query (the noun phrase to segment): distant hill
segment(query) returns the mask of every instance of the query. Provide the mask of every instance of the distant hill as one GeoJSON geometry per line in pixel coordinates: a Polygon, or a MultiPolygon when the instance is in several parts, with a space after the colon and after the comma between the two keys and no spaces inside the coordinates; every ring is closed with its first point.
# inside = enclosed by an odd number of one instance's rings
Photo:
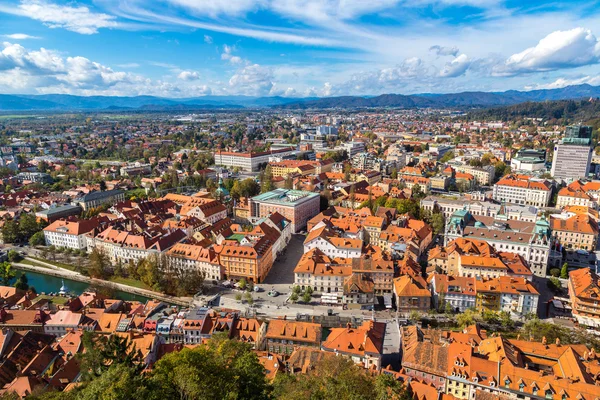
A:
{"type": "Polygon", "coordinates": [[[563,121],[567,123],[589,123],[596,126],[597,122],[600,118],[600,101],[574,100],[552,100],[554,101],[534,102],[528,102],[505,106],[470,111],[468,115],[470,119],[476,120],[480,119],[510,121],[522,118],[541,118],[545,120],[556,120],[563,121]]]}
{"type": "Polygon", "coordinates": [[[429,93],[412,95],[386,94],[373,97],[365,97],[345,96],[325,98],[309,101],[299,100],[279,107],[289,109],[298,108],[302,109],[313,108],[373,108],[390,107],[405,108],[428,107],[455,107],[459,108],[470,107],[485,107],[516,104],[531,101],[540,101],[574,99],[586,99],[592,97],[600,97],[600,87],[585,84],[556,89],[551,89],[528,91],[484,92],[468,92],[445,94],[433,94],[429,93]]]}
{"type": "Polygon", "coordinates": [[[584,99],[600,97],[600,87],[585,84],[556,89],[526,91],[486,92],[468,92],[445,94],[426,93],[413,95],[387,94],[376,96],[346,96],[319,98],[288,98],[276,96],[270,97],[235,96],[209,96],[173,99],[150,96],[79,96],[59,94],[39,95],[0,95],[0,111],[24,111],[29,110],[68,111],[153,110],[221,109],[258,108],[302,109],[357,108],[395,108],[444,107],[463,108],[502,106],[522,103],[555,100],[584,99]]]}

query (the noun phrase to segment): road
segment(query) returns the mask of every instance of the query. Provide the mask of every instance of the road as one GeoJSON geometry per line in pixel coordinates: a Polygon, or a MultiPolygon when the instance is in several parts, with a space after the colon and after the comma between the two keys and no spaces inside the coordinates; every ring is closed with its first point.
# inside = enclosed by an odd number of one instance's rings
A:
{"type": "Polygon", "coordinates": [[[399,370],[400,364],[400,355],[401,337],[398,322],[394,319],[387,319],[382,321],[378,319],[379,322],[386,322],[386,329],[384,339],[382,359],[382,367],[386,367],[390,364],[394,369],[399,370]]]}
{"type": "Polygon", "coordinates": [[[264,282],[265,286],[274,285],[292,285],[294,282],[294,270],[304,252],[303,245],[305,239],[305,235],[297,234],[293,234],[282,255],[277,258],[272,267],[264,282]]]}

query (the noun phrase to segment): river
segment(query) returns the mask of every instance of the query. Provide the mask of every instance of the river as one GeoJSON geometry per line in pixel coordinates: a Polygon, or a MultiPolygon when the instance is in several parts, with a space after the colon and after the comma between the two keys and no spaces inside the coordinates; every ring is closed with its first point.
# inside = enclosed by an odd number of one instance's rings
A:
{"type": "MultiPolygon", "coordinates": [[[[82,293],[91,286],[87,283],[46,275],[30,271],[25,271],[15,268],[17,277],[22,273],[25,273],[28,279],[28,284],[35,289],[39,295],[43,292],[47,294],[52,293],[58,293],[58,292],[62,285],[63,280],[68,289],[69,292],[78,295],[82,293]]],[[[142,296],[117,290],[113,290],[114,298],[127,301],[135,301],[146,302],[149,298],[142,296]]],[[[11,283],[12,286],[16,278],[11,283]]]]}

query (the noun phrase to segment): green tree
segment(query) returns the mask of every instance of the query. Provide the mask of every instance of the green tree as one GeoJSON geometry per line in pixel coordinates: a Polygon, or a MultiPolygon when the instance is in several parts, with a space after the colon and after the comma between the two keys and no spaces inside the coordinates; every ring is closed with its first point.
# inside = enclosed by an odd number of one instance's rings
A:
{"type": "Polygon", "coordinates": [[[557,268],[554,268],[550,269],[550,275],[553,277],[560,277],[560,274],[561,270],[557,268]]]}
{"type": "Polygon", "coordinates": [[[404,385],[405,384],[396,379],[391,375],[382,373],[375,378],[375,386],[374,388],[376,400],[412,400],[412,394],[409,387],[404,385]]]}
{"type": "Polygon", "coordinates": [[[415,184],[412,188],[412,197],[416,199],[419,199],[425,196],[425,194],[419,184],[415,184]]]}
{"type": "Polygon", "coordinates": [[[16,250],[12,249],[7,254],[8,261],[12,263],[20,261],[22,258],[20,254],[16,250]]]}
{"type": "Polygon", "coordinates": [[[35,215],[32,213],[27,213],[20,216],[18,225],[19,229],[19,235],[20,239],[27,240],[32,237],[35,233],[39,232],[41,228],[36,219],[35,215]]]}
{"type": "Polygon", "coordinates": [[[160,399],[232,400],[237,399],[257,400],[268,399],[270,395],[270,387],[265,378],[264,369],[248,344],[236,341],[229,340],[220,335],[214,335],[206,346],[202,346],[192,349],[184,348],[181,352],[167,354],[156,364],[149,378],[149,383],[153,389],[153,398],[160,399]]]}
{"type": "Polygon", "coordinates": [[[16,276],[16,272],[15,271],[10,263],[5,261],[5,262],[1,263],[0,266],[0,281],[4,287],[9,285],[11,280],[16,276]]]}
{"type": "Polygon", "coordinates": [[[378,391],[376,387],[375,378],[359,367],[349,358],[330,356],[317,363],[313,369],[307,373],[288,376],[281,374],[275,379],[273,393],[275,398],[282,400],[313,399],[328,399],[332,398],[361,400],[374,399],[389,399],[394,397],[378,397],[386,391],[383,386],[387,386],[387,381],[380,382],[378,391]]]}
{"type": "Polygon", "coordinates": [[[8,219],[5,223],[2,228],[2,236],[5,243],[16,243],[20,238],[19,225],[12,219],[8,219]]]}
{"type": "Polygon", "coordinates": [[[305,292],[302,297],[302,301],[305,303],[310,303],[312,299],[311,293],[305,292]]]}
{"type": "Polygon", "coordinates": [[[561,269],[560,276],[563,279],[567,279],[569,278],[568,263],[564,263],[561,269]]]}
{"type": "Polygon", "coordinates": [[[29,288],[28,279],[25,273],[21,273],[19,277],[17,279],[14,285],[15,288],[22,290],[28,290],[29,288]]]}
{"type": "Polygon", "coordinates": [[[290,302],[295,303],[298,301],[299,297],[299,295],[297,293],[293,292],[290,296],[289,298],[290,302]]]}
{"type": "Polygon", "coordinates": [[[464,328],[468,326],[472,325],[479,321],[481,318],[475,311],[471,309],[468,309],[464,311],[466,312],[461,313],[456,316],[456,321],[459,327],[464,328]]]}
{"type": "Polygon", "coordinates": [[[559,279],[553,276],[547,280],[547,287],[552,291],[556,293],[560,292],[562,289],[562,285],[559,279]]]}
{"type": "Polygon", "coordinates": [[[239,282],[238,283],[239,287],[241,290],[245,290],[247,286],[247,282],[245,278],[241,278],[239,282]]]}
{"type": "Polygon", "coordinates": [[[240,197],[242,197],[242,193],[239,181],[237,180],[235,180],[232,187],[230,191],[230,196],[234,199],[239,200],[240,197]]]}
{"type": "Polygon", "coordinates": [[[89,261],[89,266],[88,271],[89,275],[95,278],[99,278],[104,279],[108,274],[108,270],[109,264],[108,257],[101,251],[96,248],[94,248],[90,254],[89,261]]]}
{"type": "Polygon", "coordinates": [[[116,335],[106,336],[84,331],[82,338],[82,344],[85,352],[77,354],[83,381],[90,381],[95,379],[100,376],[112,366],[119,365],[123,365],[128,369],[136,373],[140,373],[144,366],[142,354],[129,339],[128,336],[123,337],[116,335]]]}
{"type": "Polygon", "coordinates": [[[37,246],[43,246],[45,243],[45,237],[43,231],[38,231],[40,232],[36,232],[34,235],[33,234],[29,240],[29,244],[34,247],[37,246]]]}
{"type": "Polygon", "coordinates": [[[269,191],[273,190],[274,186],[273,185],[273,180],[272,169],[270,165],[267,165],[265,169],[261,175],[261,193],[269,192],[269,191]]]}
{"type": "MultiPolygon", "coordinates": [[[[148,391],[147,382],[144,376],[129,368],[123,364],[116,364],[111,366],[100,376],[75,393],[75,398],[79,400],[120,400],[149,399],[152,397],[148,391]]],[[[58,398],[63,399],[63,395],[58,398]]]]}
{"type": "Polygon", "coordinates": [[[445,224],[445,222],[443,214],[439,212],[435,212],[431,214],[431,219],[430,223],[432,227],[435,234],[440,234],[444,232],[445,224]]]}

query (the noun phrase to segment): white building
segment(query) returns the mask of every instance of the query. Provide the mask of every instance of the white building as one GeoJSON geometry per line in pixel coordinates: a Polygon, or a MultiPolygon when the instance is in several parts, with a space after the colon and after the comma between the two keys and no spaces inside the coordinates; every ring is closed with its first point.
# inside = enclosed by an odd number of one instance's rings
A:
{"type": "Polygon", "coordinates": [[[223,269],[219,263],[218,256],[212,248],[204,248],[201,246],[178,243],[166,252],[166,258],[168,270],[173,271],[177,270],[190,271],[194,270],[203,273],[206,280],[221,280],[223,275],[223,269]]]}
{"type": "Polygon", "coordinates": [[[493,199],[497,201],[523,205],[530,205],[538,207],[545,207],[549,205],[552,193],[552,188],[549,182],[545,180],[532,179],[526,176],[514,175],[508,175],[495,184],[493,190],[493,199]]]}
{"type": "Polygon", "coordinates": [[[465,209],[469,211],[472,215],[481,216],[494,217],[499,214],[504,214],[510,220],[516,220],[528,222],[535,222],[537,219],[538,209],[533,206],[524,206],[512,204],[507,204],[503,206],[499,204],[487,201],[474,201],[463,198],[457,199],[446,198],[434,196],[434,197],[429,196],[421,200],[421,206],[425,210],[433,212],[438,211],[442,213],[445,218],[450,218],[455,212],[465,209]]]}
{"type": "Polygon", "coordinates": [[[363,241],[359,239],[342,238],[333,236],[330,236],[334,234],[326,227],[320,227],[310,231],[304,243],[304,254],[316,248],[317,248],[330,258],[359,258],[361,257],[363,241]]]}
{"type": "Polygon", "coordinates": [[[278,156],[282,157],[289,155],[296,150],[292,147],[284,149],[280,149],[262,152],[247,153],[237,152],[223,152],[219,151],[214,153],[215,165],[233,168],[238,168],[245,171],[259,171],[261,165],[269,162],[269,157],[274,156],[278,156]]]}
{"type": "Polygon", "coordinates": [[[86,234],[94,230],[98,225],[97,220],[88,220],[74,221],[58,220],[43,229],[45,241],[47,246],[53,246],[63,248],[67,248],[75,250],[85,250],[87,247],[87,243],[86,234]]]}

